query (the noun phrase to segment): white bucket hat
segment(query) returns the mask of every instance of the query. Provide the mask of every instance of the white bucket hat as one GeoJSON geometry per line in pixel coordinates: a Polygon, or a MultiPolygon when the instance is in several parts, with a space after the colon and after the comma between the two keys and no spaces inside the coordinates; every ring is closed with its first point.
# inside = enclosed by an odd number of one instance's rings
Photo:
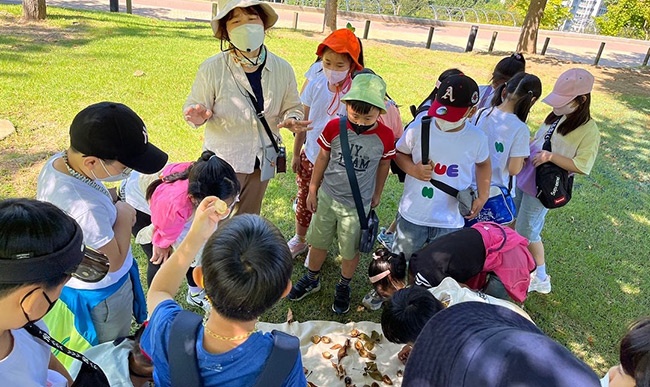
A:
{"type": "Polygon", "coordinates": [[[226,16],[231,11],[235,8],[245,8],[257,5],[260,5],[266,16],[266,21],[264,25],[264,29],[267,30],[273,26],[278,21],[278,15],[268,3],[257,0],[217,0],[217,7],[218,11],[215,17],[211,20],[211,24],[215,37],[222,40],[224,39],[224,31],[220,30],[219,24],[219,20],[226,16]]]}

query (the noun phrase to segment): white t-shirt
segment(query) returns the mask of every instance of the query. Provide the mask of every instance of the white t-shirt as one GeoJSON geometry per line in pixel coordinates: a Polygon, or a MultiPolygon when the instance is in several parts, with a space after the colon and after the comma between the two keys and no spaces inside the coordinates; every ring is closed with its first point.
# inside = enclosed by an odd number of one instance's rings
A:
{"type": "Polygon", "coordinates": [[[504,112],[496,108],[488,108],[477,113],[478,122],[477,127],[483,131],[487,136],[492,170],[491,185],[497,185],[503,187],[508,187],[509,179],[509,173],[507,164],[510,157],[528,157],[530,154],[529,142],[530,138],[530,132],[528,126],[518,118],[515,114],[504,112]]]}
{"type": "Polygon", "coordinates": [[[323,75],[323,71],[322,60],[320,60],[313,63],[304,75],[307,81],[311,82],[313,80],[317,77],[321,75],[323,75]]]}
{"type": "MultiPolygon", "coordinates": [[[[0,360],[0,378],[2,386],[39,387],[47,386],[56,387],[65,387],[68,381],[59,373],[48,369],[50,359],[51,349],[48,345],[39,339],[34,337],[22,328],[17,330],[10,330],[13,337],[13,346],[12,350],[6,358],[0,360]],[[61,385],[62,379],[66,381],[61,385]]],[[[41,329],[47,330],[46,326],[41,320],[36,323],[41,329]]]]}
{"type": "Polygon", "coordinates": [[[327,78],[324,76],[317,76],[308,83],[301,96],[301,102],[310,108],[308,119],[313,121],[311,125],[314,128],[306,133],[306,141],[304,147],[307,158],[313,164],[315,163],[320,147],[317,143],[318,138],[328,122],[337,117],[344,116],[346,111],[345,104],[340,101],[341,93],[338,97],[337,101],[333,101],[339,106],[334,105],[329,111],[333,111],[333,115],[327,112],[335,97],[335,93],[329,91],[327,78]]]}
{"type": "MultiPolygon", "coordinates": [[[[63,155],[58,153],[47,161],[38,178],[36,199],[52,203],[76,220],[83,231],[84,244],[92,248],[97,249],[104,246],[114,238],[113,226],[117,217],[117,210],[112,200],[104,193],[74,177],[56,170],[53,166],[53,161],[59,158],[63,155]]],[[[126,258],[122,266],[116,271],[108,273],[102,280],[96,283],[88,283],[73,278],[64,285],[76,289],[102,289],[115,283],[129,271],[133,263],[130,247],[126,258]]]]}
{"type": "Polygon", "coordinates": [[[146,214],[150,215],[150,209],[145,197],[145,192],[142,191],[141,183],[142,179],[151,175],[144,175],[136,171],[132,171],[128,178],[123,181],[120,185],[120,190],[123,195],[122,200],[134,207],[137,210],[146,214]]]}
{"type": "MultiPolygon", "coordinates": [[[[457,132],[441,132],[432,121],[430,135],[429,158],[435,166],[433,178],[443,182],[459,190],[465,189],[471,185],[475,174],[475,164],[483,162],[489,158],[486,135],[467,121],[463,129],[457,132]]],[[[409,222],[422,226],[444,228],[462,228],[465,221],[459,212],[457,199],[433,187],[431,183],[419,180],[407,174],[404,184],[404,191],[399,204],[399,214],[409,222]]],[[[422,159],[421,150],[421,121],[415,121],[399,140],[396,145],[397,151],[404,154],[410,154],[414,163],[421,163],[422,159]]]]}

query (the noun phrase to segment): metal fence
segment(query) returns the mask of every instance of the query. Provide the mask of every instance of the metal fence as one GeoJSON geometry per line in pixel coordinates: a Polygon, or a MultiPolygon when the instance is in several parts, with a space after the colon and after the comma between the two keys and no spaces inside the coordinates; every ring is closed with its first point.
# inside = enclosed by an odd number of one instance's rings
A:
{"type": "MultiPolygon", "coordinates": [[[[521,25],[521,21],[512,12],[478,8],[444,7],[446,6],[427,5],[415,6],[408,7],[396,0],[338,0],[338,9],[342,11],[361,12],[366,13],[425,18],[448,21],[458,21],[491,24],[507,25],[516,26],[521,25]]],[[[325,0],[284,0],[285,4],[294,5],[307,6],[321,8],[325,8],[325,0]]]]}

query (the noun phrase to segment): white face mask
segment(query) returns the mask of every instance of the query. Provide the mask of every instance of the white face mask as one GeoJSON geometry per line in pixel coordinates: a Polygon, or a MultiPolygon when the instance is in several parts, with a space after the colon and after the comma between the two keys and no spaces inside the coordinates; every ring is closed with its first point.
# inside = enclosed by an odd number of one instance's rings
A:
{"type": "Polygon", "coordinates": [[[131,173],[132,169],[127,167],[124,171],[119,174],[115,175],[113,175],[109,172],[104,163],[101,159],[99,159],[100,163],[102,166],[105,172],[108,176],[104,178],[97,178],[93,171],[91,169],[91,172],[96,180],[104,182],[116,182],[121,181],[129,177],[130,173],[131,173]]]}
{"type": "Polygon", "coordinates": [[[467,117],[462,117],[459,121],[453,122],[449,122],[442,119],[436,117],[435,119],[435,123],[440,130],[444,132],[450,131],[451,130],[456,129],[462,125],[463,125],[467,117]]]}
{"type": "Polygon", "coordinates": [[[349,73],[349,71],[343,71],[331,70],[323,67],[323,71],[327,79],[330,84],[335,85],[345,80],[349,73]]]}
{"type": "Polygon", "coordinates": [[[601,387],[609,387],[609,370],[605,375],[600,381],[601,387]]]}
{"type": "Polygon", "coordinates": [[[553,113],[558,116],[562,116],[570,114],[576,111],[578,107],[578,105],[572,101],[567,104],[561,107],[557,108],[553,108],[553,113]]]}
{"type": "Polygon", "coordinates": [[[229,31],[228,33],[230,41],[236,48],[243,52],[251,52],[261,47],[264,41],[265,34],[264,33],[264,26],[257,24],[249,24],[251,23],[238,26],[229,31]]]}

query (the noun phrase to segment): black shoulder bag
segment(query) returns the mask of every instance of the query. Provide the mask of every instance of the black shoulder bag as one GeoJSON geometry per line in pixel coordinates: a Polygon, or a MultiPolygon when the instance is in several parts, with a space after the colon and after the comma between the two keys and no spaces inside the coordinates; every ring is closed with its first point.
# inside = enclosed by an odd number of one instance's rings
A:
{"type": "Polygon", "coordinates": [[[361,233],[359,245],[359,251],[363,253],[369,253],[373,251],[374,245],[377,238],[379,221],[378,217],[375,211],[371,208],[367,216],[366,216],[355,172],[353,167],[347,131],[347,117],[340,117],[340,140],[345,166],[359,219],[361,226],[361,233]]]}
{"type": "Polygon", "coordinates": [[[110,387],[109,382],[102,369],[96,364],[80,353],[69,349],[53,338],[47,333],[33,323],[29,323],[23,327],[29,333],[33,336],[41,340],[53,348],[81,362],[82,364],[78,374],[71,387],[110,387]]]}
{"type": "MultiPolygon", "coordinates": [[[[203,318],[192,312],[183,310],[175,317],[171,327],[168,349],[171,383],[172,387],[183,386],[202,387],[203,383],[201,379],[196,350],[196,346],[198,331],[203,318]]],[[[298,338],[280,331],[274,330],[272,332],[274,343],[270,354],[261,373],[256,380],[255,387],[280,387],[292,370],[300,351],[300,343],[298,338]]]]}
{"type": "MultiPolygon", "coordinates": [[[[550,209],[562,207],[568,203],[572,196],[573,174],[551,162],[547,162],[536,167],[536,178],[537,194],[536,196],[543,206],[550,209]]],[[[541,150],[552,151],[551,142],[552,135],[559,122],[558,118],[549,128],[545,136],[545,141],[541,150]]]]}
{"type": "MultiPolygon", "coordinates": [[[[476,193],[471,186],[462,190],[458,190],[441,181],[432,178],[430,182],[432,185],[441,191],[457,199],[459,203],[459,211],[462,216],[466,216],[471,213],[472,203],[477,197],[476,193]]],[[[429,163],[429,153],[430,131],[432,117],[427,116],[422,118],[421,129],[421,142],[422,162],[423,166],[429,163]]]]}

